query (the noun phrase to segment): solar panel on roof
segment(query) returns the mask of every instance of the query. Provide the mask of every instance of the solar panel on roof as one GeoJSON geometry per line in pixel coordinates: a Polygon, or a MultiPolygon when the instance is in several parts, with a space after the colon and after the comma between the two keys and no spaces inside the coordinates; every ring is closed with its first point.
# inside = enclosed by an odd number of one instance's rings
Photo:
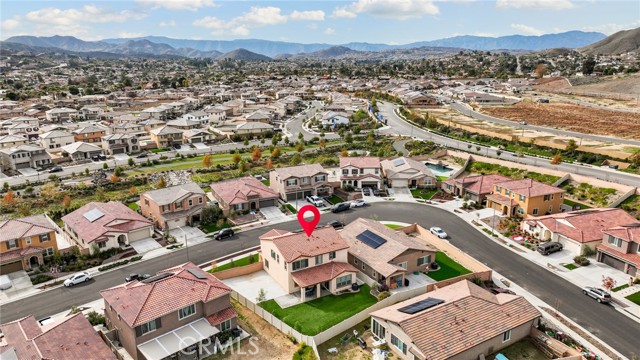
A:
{"type": "Polygon", "coordinates": [[[405,162],[403,158],[398,158],[393,161],[393,165],[396,166],[400,166],[404,164],[405,164],[405,162]]]}
{"type": "Polygon", "coordinates": [[[197,270],[195,269],[188,269],[187,271],[189,272],[197,278],[200,279],[206,279],[206,276],[197,270]]]}
{"type": "Polygon", "coordinates": [[[408,305],[398,309],[398,311],[408,314],[413,314],[427,309],[446,302],[444,300],[435,298],[430,298],[419,301],[410,305],[408,305]]]}
{"type": "Polygon", "coordinates": [[[365,231],[356,236],[356,238],[364,243],[374,249],[376,249],[386,242],[387,240],[374,233],[369,230],[365,230],[365,231]]]}
{"type": "Polygon", "coordinates": [[[93,222],[100,218],[104,216],[104,212],[103,214],[99,209],[95,208],[91,210],[83,214],[83,215],[89,222],[93,222]]]}

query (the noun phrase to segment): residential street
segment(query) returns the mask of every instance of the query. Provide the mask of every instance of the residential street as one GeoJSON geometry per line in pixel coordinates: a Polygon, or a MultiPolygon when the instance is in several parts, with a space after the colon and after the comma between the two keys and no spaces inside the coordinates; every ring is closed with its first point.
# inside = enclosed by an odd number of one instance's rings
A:
{"type": "MultiPolygon", "coordinates": [[[[573,320],[626,356],[639,353],[638,338],[638,323],[622,314],[611,306],[602,305],[582,294],[579,288],[540,266],[523,259],[506,247],[496,243],[479,232],[466,222],[448,211],[418,204],[400,203],[377,203],[367,207],[350,210],[339,215],[328,213],[322,214],[321,225],[335,219],[348,222],[360,217],[409,223],[417,222],[425,227],[440,226],[449,234],[451,243],[524,288],[573,320]]],[[[72,304],[79,305],[98,299],[100,290],[122,283],[126,275],[133,272],[152,273],[187,261],[187,250],[181,249],[172,253],[97,276],[94,281],[72,288],[61,287],[28,298],[2,305],[0,322],[5,323],[33,313],[38,319],[69,309],[72,304]]],[[[199,264],[206,263],[216,258],[257,245],[259,236],[269,230],[271,226],[243,232],[231,239],[220,242],[212,241],[189,247],[190,261],[199,264]]],[[[285,230],[300,229],[297,220],[272,226],[285,230]]],[[[594,285],[599,285],[599,279],[594,279],[594,285]]]]}
{"type": "MultiPolygon", "coordinates": [[[[502,159],[527,165],[532,165],[565,172],[589,176],[600,179],[632,186],[637,186],[640,182],[640,176],[617,171],[612,169],[565,163],[554,165],[550,164],[548,159],[540,158],[524,155],[523,157],[519,157],[512,153],[503,150],[501,156],[497,155],[498,148],[481,146],[481,150],[477,154],[502,159]]],[[[389,129],[381,130],[379,133],[411,136],[441,144],[453,149],[468,151],[467,143],[429,132],[414,126],[408,123],[396,115],[393,110],[396,106],[390,103],[380,101],[379,109],[388,121],[389,129]]]]}

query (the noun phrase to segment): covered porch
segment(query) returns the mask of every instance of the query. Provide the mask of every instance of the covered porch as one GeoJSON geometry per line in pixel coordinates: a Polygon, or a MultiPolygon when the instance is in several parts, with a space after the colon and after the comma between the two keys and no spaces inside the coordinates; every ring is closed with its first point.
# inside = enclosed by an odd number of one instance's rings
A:
{"type": "Polygon", "coordinates": [[[217,328],[213,326],[204,318],[199,319],[181,327],[152,339],[137,346],[139,352],[148,360],[181,359],[198,359],[202,346],[209,345],[211,337],[221,332],[217,328]]]}
{"type": "Polygon", "coordinates": [[[292,277],[295,283],[300,287],[299,291],[301,302],[303,302],[331,294],[336,294],[341,291],[346,289],[350,289],[351,284],[355,283],[357,271],[353,266],[347,263],[334,262],[324,264],[292,273],[292,277]]]}

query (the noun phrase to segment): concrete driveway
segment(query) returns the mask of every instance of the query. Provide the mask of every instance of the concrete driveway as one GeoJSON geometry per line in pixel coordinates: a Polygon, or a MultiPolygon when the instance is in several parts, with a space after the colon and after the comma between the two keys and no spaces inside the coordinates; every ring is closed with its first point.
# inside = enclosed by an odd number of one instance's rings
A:
{"type": "Polygon", "coordinates": [[[389,196],[389,197],[393,197],[396,201],[406,201],[415,202],[415,200],[412,195],[410,190],[406,187],[399,187],[391,188],[391,187],[387,189],[389,196]]]}
{"type": "Polygon", "coordinates": [[[130,244],[136,251],[139,254],[143,254],[153,250],[158,249],[162,247],[155,239],[151,238],[146,238],[148,239],[144,239],[132,242],[130,244]]]}
{"type": "Polygon", "coordinates": [[[264,270],[247,275],[221,280],[227,285],[249,300],[255,303],[260,289],[264,289],[266,293],[266,300],[268,300],[288,295],[285,290],[280,287],[264,270]]]}
{"type": "Polygon", "coordinates": [[[32,284],[30,278],[24,270],[19,271],[7,274],[12,284],[12,287],[8,289],[0,291],[0,302],[4,303],[9,300],[13,298],[24,296],[39,292],[32,284]]]}
{"type": "MultiPolygon", "coordinates": [[[[38,175],[38,171],[32,168],[25,168],[21,169],[18,169],[17,171],[24,176],[34,176],[38,175]]],[[[48,177],[48,173],[44,172],[44,177],[48,177]]]]}
{"type": "Polygon", "coordinates": [[[113,156],[115,160],[128,161],[128,159],[131,157],[127,154],[114,154],[113,156]]]}
{"type": "Polygon", "coordinates": [[[288,220],[288,218],[278,207],[274,206],[272,206],[268,207],[260,208],[260,213],[264,216],[266,220],[273,222],[288,220]]]}

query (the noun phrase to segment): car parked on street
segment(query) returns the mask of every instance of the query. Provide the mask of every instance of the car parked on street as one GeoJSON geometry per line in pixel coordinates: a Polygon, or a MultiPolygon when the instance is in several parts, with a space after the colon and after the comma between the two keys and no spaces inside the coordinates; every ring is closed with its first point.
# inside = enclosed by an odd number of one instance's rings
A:
{"type": "Polygon", "coordinates": [[[333,220],[326,224],[329,225],[336,229],[339,229],[344,227],[344,223],[338,220],[333,220]]]}
{"type": "Polygon", "coordinates": [[[368,204],[365,200],[361,199],[356,199],[351,202],[351,207],[360,207],[364,206],[368,204]]]}
{"type": "Polygon", "coordinates": [[[562,251],[563,249],[563,245],[557,242],[546,242],[541,244],[537,247],[537,251],[541,254],[544,255],[548,255],[555,252],[562,251]]]}
{"type": "Polygon", "coordinates": [[[136,280],[140,281],[143,280],[150,278],[152,276],[149,274],[143,274],[133,273],[126,277],[125,276],[125,281],[128,282],[130,282],[136,280]]]}
{"type": "Polygon", "coordinates": [[[448,238],[448,234],[440,228],[438,227],[431,227],[430,230],[431,233],[439,238],[444,239],[448,238]]]}
{"type": "Polygon", "coordinates": [[[332,213],[336,213],[349,210],[351,206],[350,203],[346,202],[342,202],[342,203],[335,204],[331,209],[332,213]]]}
{"type": "Polygon", "coordinates": [[[582,290],[583,294],[584,294],[593,298],[599,303],[610,303],[611,301],[611,295],[604,290],[599,288],[589,287],[584,287],[582,290]]]}
{"type": "Polygon", "coordinates": [[[65,280],[63,284],[64,284],[65,287],[69,287],[74,286],[81,283],[89,281],[93,278],[91,276],[88,272],[84,271],[83,272],[79,272],[74,274],[69,278],[65,280]]]}
{"type": "Polygon", "coordinates": [[[317,207],[321,207],[324,206],[324,200],[318,196],[316,195],[306,196],[307,203],[308,202],[312,204],[317,207]]]}
{"type": "Polygon", "coordinates": [[[228,238],[234,236],[235,233],[233,229],[227,228],[220,230],[215,233],[214,234],[213,238],[216,240],[220,240],[226,238],[228,238]]]}
{"type": "Polygon", "coordinates": [[[137,158],[147,158],[149,156],[148,153],[144,152],[142,153],[141,153],[135,156],[137,158]]]}
{"type": "Polygon", "coordinates": [[[60,166],[54,166],[53,168],[49,169],[49,171],[47,172],[51,173],[62,172],[63,170],[64,169],[60,166]]]}

